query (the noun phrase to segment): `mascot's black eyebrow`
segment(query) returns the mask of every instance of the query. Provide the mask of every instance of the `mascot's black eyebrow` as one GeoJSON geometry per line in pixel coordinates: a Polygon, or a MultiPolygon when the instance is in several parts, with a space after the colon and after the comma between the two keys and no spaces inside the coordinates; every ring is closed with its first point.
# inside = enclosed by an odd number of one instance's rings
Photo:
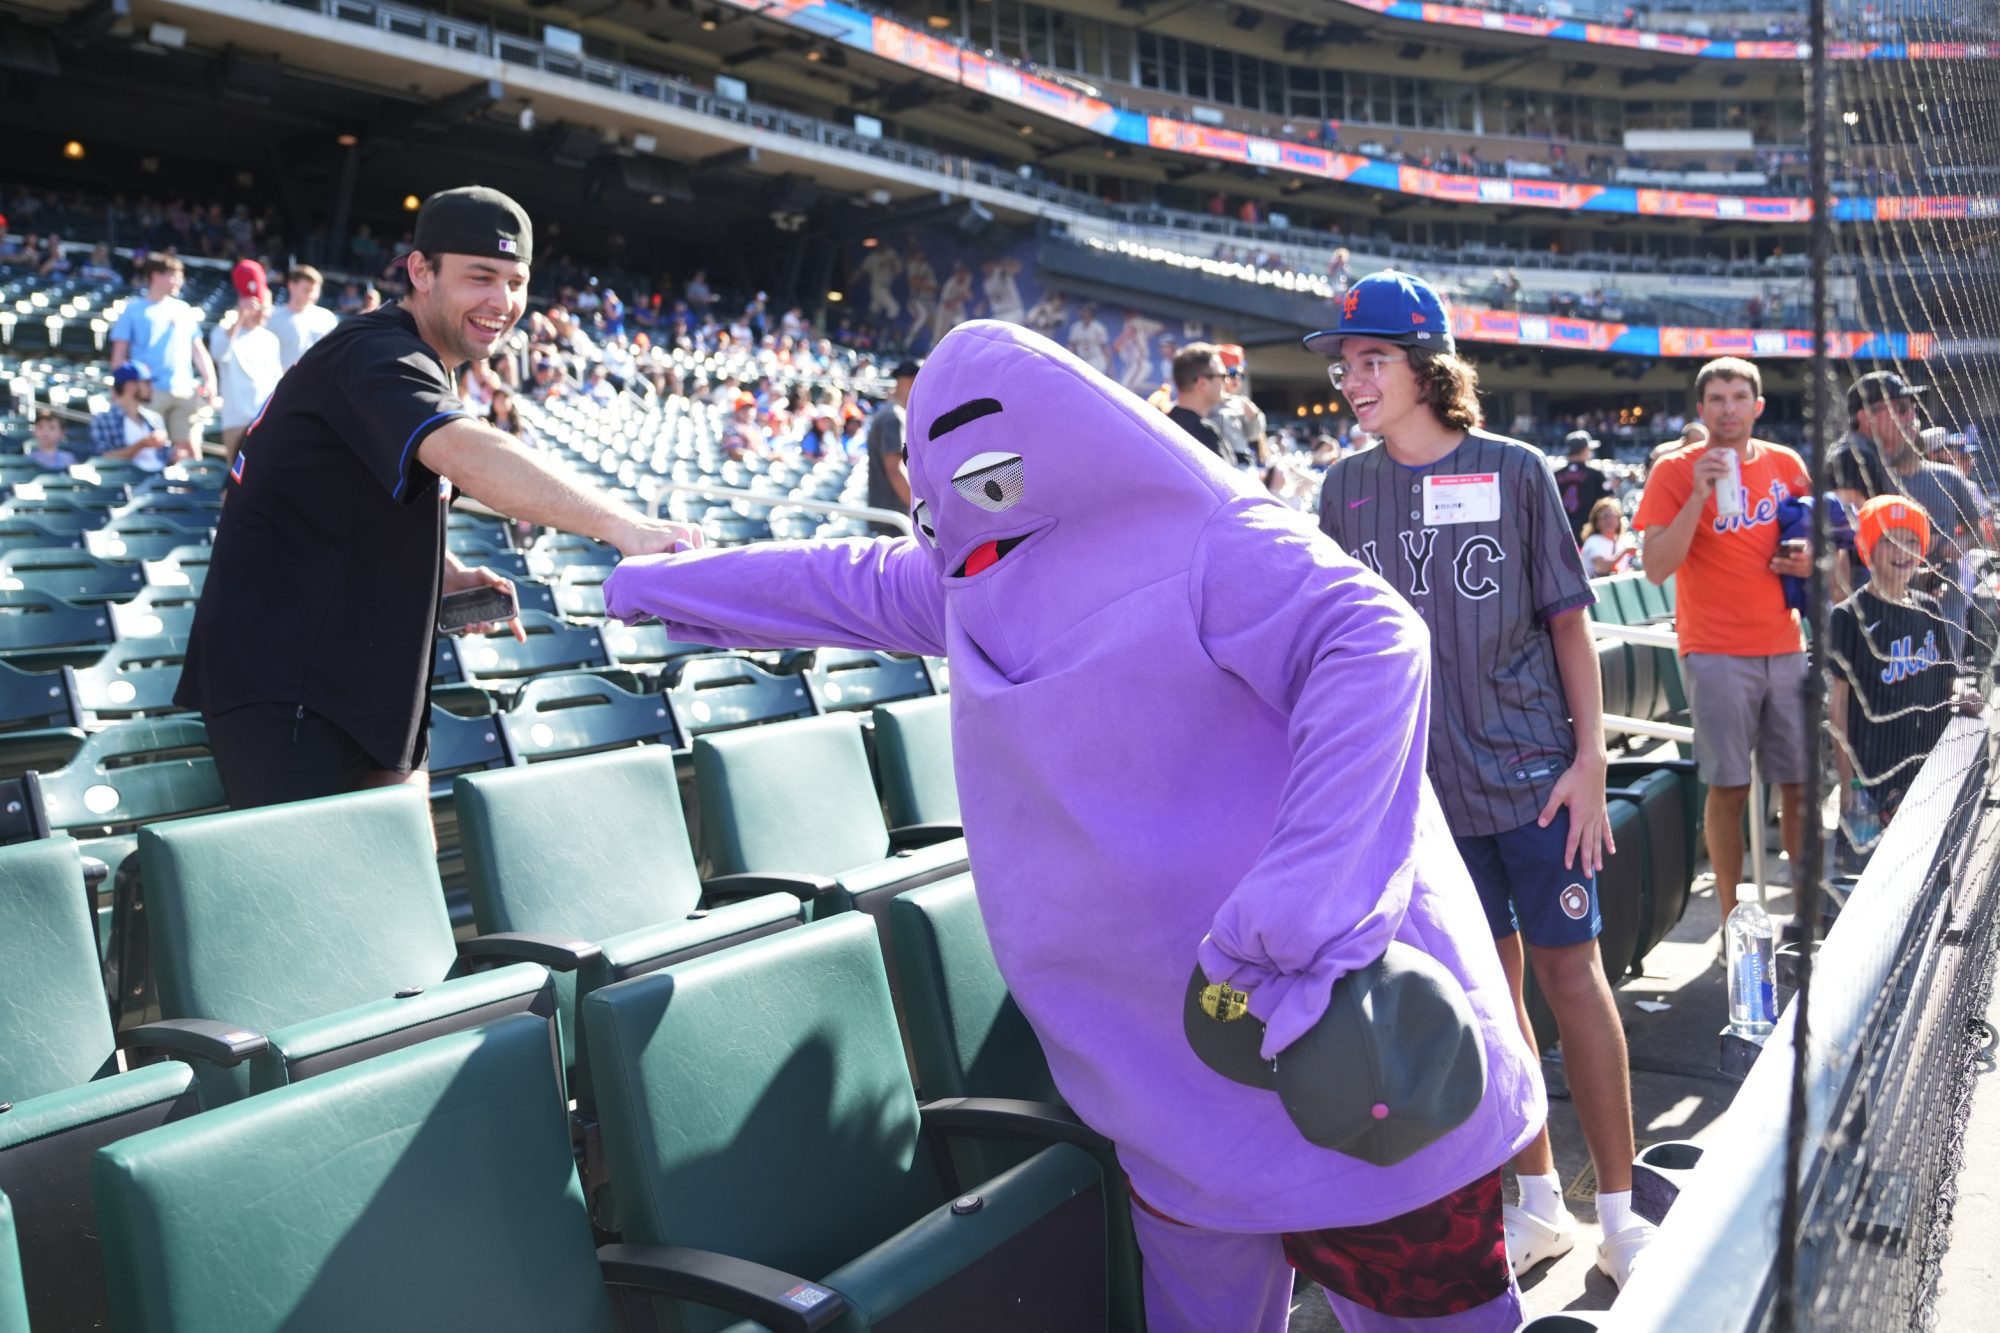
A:
{"type": "Polygon", "coordinates": [[[978,398],[964,403],[942,414],[933,420],[928,430],[928,439],[934,441],[949,432],[980,418],[1002,412],[1004,406],[995,398],[978,398]]]}

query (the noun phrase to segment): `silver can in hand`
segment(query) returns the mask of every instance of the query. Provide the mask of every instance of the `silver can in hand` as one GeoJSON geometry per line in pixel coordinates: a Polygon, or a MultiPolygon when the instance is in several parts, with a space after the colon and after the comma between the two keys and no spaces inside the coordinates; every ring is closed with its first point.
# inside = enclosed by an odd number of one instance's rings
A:
{"type": "Polygon", "coordinates": [[[1720,450],[1728,465],[1728,474],[1716,480],[1715,487],[1715,497],[1718,517],[1725,518],[1742,517],[1746,511],[1746,499],[1743,485],[1741,456],[1738,450],[1732,448],[1720,450]]]}

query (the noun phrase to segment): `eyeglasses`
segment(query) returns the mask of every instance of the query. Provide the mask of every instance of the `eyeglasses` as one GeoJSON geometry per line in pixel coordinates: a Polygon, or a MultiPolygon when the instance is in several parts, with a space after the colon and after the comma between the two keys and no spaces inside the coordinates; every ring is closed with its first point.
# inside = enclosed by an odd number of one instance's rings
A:
{"type": "Polygon", "coordinates": [[[1340,361],[1328,365],[1328,376],[1335,390],[1340,390],[1349,379],[1357,377],[1372,381],[1379,380],[1385,367],[1392,364],[1407,363],[1408,357],[1383,354],[1372,354],[1363,356],[1356,362],[1340,361]]]}

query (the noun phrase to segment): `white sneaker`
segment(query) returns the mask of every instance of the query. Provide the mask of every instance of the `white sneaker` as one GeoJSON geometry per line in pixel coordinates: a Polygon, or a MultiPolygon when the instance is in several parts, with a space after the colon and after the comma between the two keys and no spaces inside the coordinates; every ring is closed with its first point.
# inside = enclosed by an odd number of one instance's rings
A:
{"type": "Polygon", "coordinates": [[[1514,1277],[1518,1280],[1543,1262],[1561,1257],[1573,1249],[1576,1237],[1575,1218],[1566,1208],[1553,1224],[1511,1203],[1503,1206],[1506,1247],[1514,1277]]]}
{"type": "Polygon", "coordinates": [[[1602,1239],[1598,1247],[1596,1265],[1601,1272],[1610,1277],[1621,1290],[1626,1284],[1645,1251],[1657,1233],[1658,1228],[1650,1223],[1642,1221],[1602,1239]]]}

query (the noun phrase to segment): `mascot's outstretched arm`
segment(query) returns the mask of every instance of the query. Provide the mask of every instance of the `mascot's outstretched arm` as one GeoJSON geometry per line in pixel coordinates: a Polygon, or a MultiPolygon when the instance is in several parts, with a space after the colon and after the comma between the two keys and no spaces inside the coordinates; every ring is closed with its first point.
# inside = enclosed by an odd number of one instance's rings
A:
{"type": "Polygon", "coordinates": [[[834,541],[760,543],[743,547],[637,558],[622,562],[603,586],[608,613],[619,620],[657,617],[678,640],[738,648],[844,647],[935,655],[944,654],[944,611],[937,567],[911,539],[846,539],[834,541]]]}
{"type": "Polygon", "coordinates": [[[1334,568],[1312,554],[1312,537],[1282,509],[1246,498],[1226,505],[1202,533],[1190,587],[1201,643],[1217,664],[1239,678],[1274,711],[1288,716],[1292,762],[1268,845],[1216,914],[1198,957],[1208,977],[1250,992],[1252,1012],[1267,1023],[1263,1053],[1268,1059],[1302,1035],[1324,1013],[1334,981],[1380,956],[1395,935],[1409,906],[1424,799],[1429,670],[1428,631],[1389,587],[1357,562],[1334,568]]]}

